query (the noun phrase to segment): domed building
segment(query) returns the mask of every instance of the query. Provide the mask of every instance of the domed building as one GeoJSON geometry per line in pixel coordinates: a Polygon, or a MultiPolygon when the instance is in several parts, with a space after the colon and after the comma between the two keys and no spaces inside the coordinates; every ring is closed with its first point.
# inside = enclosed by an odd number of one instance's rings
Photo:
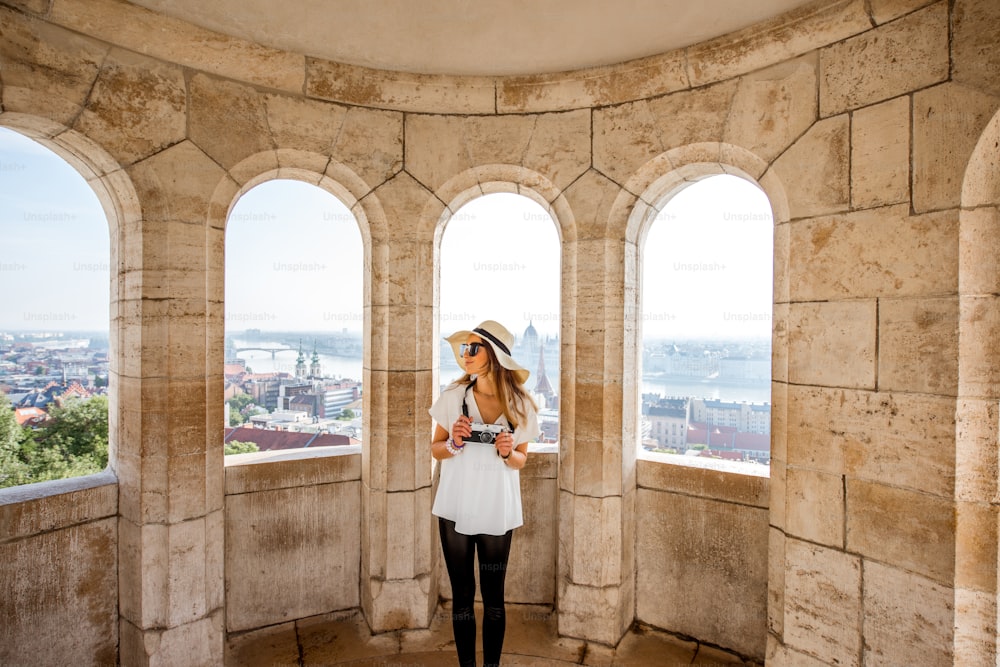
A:
{"type": "MultiPolygon", "coordinates": [[[[438,372],[440,240],[450,217],[475,196],[514,192],[541,205],[559,228],[560,326],[559,367],[559,443],[533,449],[521,478],[526,524],[515,533],[510,561],[507,654],[516,664],[736,664],[780,667],[996,665],[998,657],[997,405],[1000,400],[1000,78],[1000,4],[994,0],[765,0],[500,3],[218,0],[0,0],[0,123],[54,150],[85,178],[104,206],[111,234],[109,468],[101,474],[0,490],[0,664],[171,666],[306,664],[435,664],[449,660],[449,588],[431,515],[436,471],[427,447],[438,372]],[[224,457],[225,237],[231,207],[252,187],[278,177],[303,180],[337,196],[355,217],[364,241],[364,420],[362,445],[224,457]],[[642,295],[664,287],[641,284],[644,240],[660,208],[689,183],[720,174],[742,177],[766,193],[774,219],[771,464],[752,467],[640,451],[642,295]]],[[[688,272],[672,288],[696,289],[697,275],[688,272]]]]}
{"type": "Polygon", "coordinates": [[[532,363],[537,360],[541,343],[537,331],[533,325],[530,321],[520,338],[515,341],[515,357],[530,368],[532,363]]]}
{"type": "Polygon", "coordinates": [[[520,342],[521,346],[525,353],[531,357],[534,357],[537,353],[539,345],[539,337],[537,331],[533,325],[529,320],[529,324],[526,328],[523,334],[520,342]]]}

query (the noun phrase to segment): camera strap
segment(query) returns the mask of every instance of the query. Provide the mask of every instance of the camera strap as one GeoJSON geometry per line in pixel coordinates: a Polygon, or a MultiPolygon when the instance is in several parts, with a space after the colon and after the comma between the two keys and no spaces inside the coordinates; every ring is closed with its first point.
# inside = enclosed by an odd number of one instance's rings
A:
{"type": "MultiPolygon", "coordinates": [[[[463,396],[462,405],[462,414],[467,418],[471,419],[468,408],[467,401],[468,394],[475,386],[477,378],[473,378],[467,387],[463,396]]],[[[515,431],[509,425],[500,425],[510,432],[515,431]]]]}
{"type": "Polygon", "coordinates": [[[476,383],[477,378],[473,378],[467,387],[463,396],[462,407],[462,412],[464,416],[470,418],[467,404],[467,400],[468,392],[473,389],[476,383]]]}

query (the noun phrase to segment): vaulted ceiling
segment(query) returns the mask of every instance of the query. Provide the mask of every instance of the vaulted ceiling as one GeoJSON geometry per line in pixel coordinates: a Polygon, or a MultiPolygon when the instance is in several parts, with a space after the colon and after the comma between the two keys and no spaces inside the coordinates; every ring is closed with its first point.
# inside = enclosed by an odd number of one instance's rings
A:
{"type": "Polygon", "coordinates": [[[512,75],[554,72],[618,63],[687,46],[752,25],[818,0],[211,0],[132,0],[135,4],[223,33],[285,50],[356,65],[409,72],[472,75],[512,75]]]}

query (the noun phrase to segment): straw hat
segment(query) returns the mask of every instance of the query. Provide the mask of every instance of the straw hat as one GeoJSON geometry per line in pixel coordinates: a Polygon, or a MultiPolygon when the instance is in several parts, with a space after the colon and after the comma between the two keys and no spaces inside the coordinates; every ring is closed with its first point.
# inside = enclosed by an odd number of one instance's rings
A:
{"type": "Polygon", "coordinates": [[[507,329],[497,322],[492,320],[487,320],[478,325],[475,329],[458,331],[447,337],[460,368],[465,368],[464,361],[461,352],[461,345],[467,342],[469,335],[473,334],[478,336],[492,348],[500,364],[513,372],[518,383],[523,384],[527,381],[530,372],[518,364],[511,355],[514,337],[507,329]]]}

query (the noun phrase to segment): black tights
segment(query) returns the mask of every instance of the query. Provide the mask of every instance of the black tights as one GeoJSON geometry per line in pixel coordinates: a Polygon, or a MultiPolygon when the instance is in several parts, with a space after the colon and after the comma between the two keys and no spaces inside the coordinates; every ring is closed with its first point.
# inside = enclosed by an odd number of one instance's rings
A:
{"type": "Polygon", "coordinates": [[[480,588],[484,605],[483,636],[484,667],[499,666],[505,631],[504,583],[512,536],[512,530],[500,536],[486,535],[465,535],[456,533],[454,521],[439,518],[440,537],[453,594],[452,617],[454,634],[460,667],[476,667],[476,623],[474,611],[475,585],[474,557],[478,551],[480,588]]]}

